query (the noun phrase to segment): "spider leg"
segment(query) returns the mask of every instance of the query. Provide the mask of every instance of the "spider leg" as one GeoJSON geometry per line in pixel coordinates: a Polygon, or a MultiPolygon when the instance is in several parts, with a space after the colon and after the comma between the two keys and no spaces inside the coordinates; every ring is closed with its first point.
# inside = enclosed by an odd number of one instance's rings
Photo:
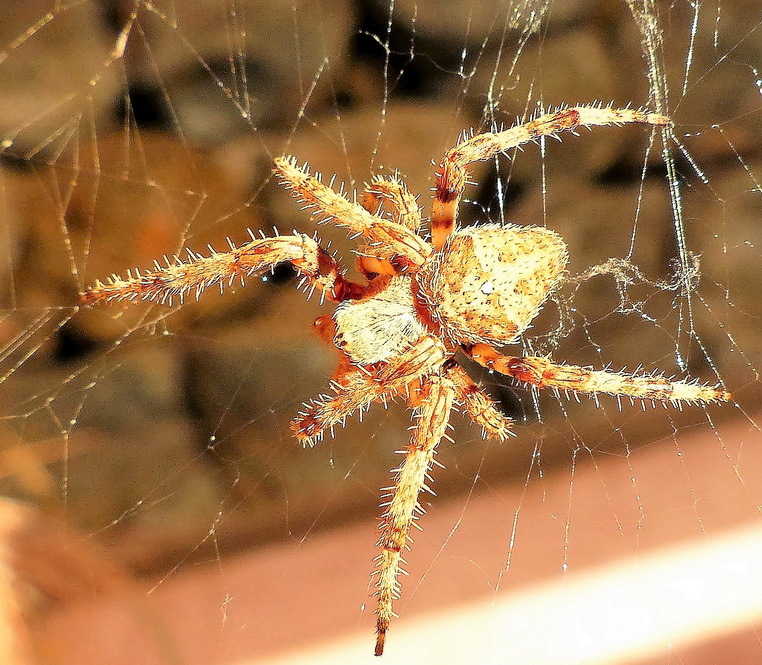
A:
{"type": "Polygon", "coordinates": [[[421,226],[420,210],[416,200],[400,179],[395,176],[386,177],[376,176],[364,192],[361,204],[370,214],[377,215],[387,201],[390,205],[389,213],[393,222],[401,224],[417,234],[421,226]]]}
{"type": "Polygon", "coordinates": [[[390,499],[382,516],[381,535],[377,544],[383,550],[377,558],[377,628],[375,655],[379,656],[383,653],[386,634],[393,616],[393,601],[399,597],[400,585],[398,579],[400,567],[404,562],[401,556],[402,549],[407,546],[410,527],[423,509],[417,499],[421,491],[430,489],[426,484],[433,461],[435,448],[445,433],[456,392],[455,388],[445,378],[435,375],[426,378],[422,387],[422,401],[415,411],[416,422],[409,446],[404,452],[405,458],[399,468],[392,471],[395,476],[390,499]]]}
{"type": "MultiPolygon", "coordinates": [[[[374,216],[381,216],[383,212],[387,212],[392,222],[401,224],[417,234],[420,229],[421,223],[420,211],[415,198],[396,176],[385,177],[376,176],[364,192],[361,202],[362,207],[374,216]]],[[[381,274],[395,275],[399,273],[388,259],[378,259],[373,247],[365,245],[358,248],[357,268],[369,279],[381,274]]]]}
{"type": "Polygon", "coordinates": [[[341,424],[356,411],[365,409],[376,400],[385,400],[394,394],[386,387],[360,371],[346,373],[341,383],[334,381],[331,385],[334,390],[333,395],[322,395],[317,399],[304,404],[302,409],[292,421],[290,427],[297,440],[305,446],[313,446],[322,439],[326,429],[332,432],[336,425],[341,424]]]}
{"type": "Polygon", "coordinates": [[[127,280],[114,275],[105,283],[99,281],[82,293],[81,300],[85,305],[118,300],[148,300],[171,304],[175,296],[182,301],[189,292],[195,292],[197,298],[209,286],[219,284],[221,289],[239,279],[243,282],[246,277],[266,271],[283,262],[290,262],[307,280],[311,289],[318,288],[327,298],[338,302],[346,299],[359,297],[365,288],[360,284],[347,280],[337,262],[312,238],[302,233],[271,238],[256,238],[236,248],[230,242],[231,250],[223,253],[212,251],[211,257],[203,257],[188,249],[186,261],[175,256],[174,261],[167,258],[165,268],[156,262],[156,269],[148,272],[128,272],[127,280]]]}
{"type": "Polygon", "coordinates": [[[675,405],[686,403],[703,403],[728,402],[733,396],[720,385],[699,384],[695,381],[673,381],[661,375],[636,375],[606,370],[592,370],[572,365],[557,364],[544,357],[524,357],[504,356],[487,344],[479,344],[463,349],[479,364],[514,378],[518,381],[540,388],[548,388],[592,395],[602,393],[636,399],[658,401],[675,405]]]}
{"type": "Polygon", "coordinates": [[[499,411],[491,398],[482,390],[478,387],[461,366],[453,363],[446,371],[445,375],[456,391],[456,400],[473,422],[482,427],[484,438],[488,435],[503,440],[512,432],[512,420],[504,415],[499,411]]]}
{"type": "Polygon", "coordinates": [[[480,390],[456,362],[445,362],[442,375],[425,376],[419,391],[407,401],[415,407],[416,426],[408,448],[404,451],[405,459],[398,469],[393,470],[395,481],[393,487],[387,489],[391,498],[382,517],[380,538],[377,544],[383,551],[377,558],[378,571],[377,592],[377,640],[375,654],[380,656],[384,650],[385,635],[394,616],[393,603],[399,596],[399,575],[403,562],[401,550],[408,545],[410,527],[423,510],[418,500],[419,495],[423,490],[432,491],[426,484],[436,447],[443,436],[456,400],[476,423],[481,425],[486,433],[503,439],[509,432],[512,422],[499,412],[490,398],[480,390]]]}
{"type": "Polygon", "coordinates": [[[555,136],[565,131],[573,132],[579,127],[588,127],[638,123],[662,126],[672,124],[666,116],[640,110],[595,106],[579,106],[560,109],[540,116],[530,121],[515,125],[505,131],[480,134],[462,142],[446,153],[439,166],[436,176],[436,183],[431,220],[433,245],[440,250],[455,227],[458,204],[467,182],[467,166],[473,162],[487,160],[501,153],[546,136],[555,136]]]}
{"type": "Polygon", "coordinates": [[[330,223],[349,230],[353,235],[363,235],[369,242],[375,255],[383,259],[387,259],[399,270],[414,269],[423,264],[432,251],[431,246],[415,232],[401,223],[387,220],[372,214],[360,205],[349,201],[343,194],[337,193],[310,174],[306,167],[297,167],[294,158],[283,157],[275,159],[275,170],[284,186],[290,190],[303,203],[303,207],[312,209],[315,216],[322,222],[330,223]]]}
{"type": "Polygon", "coordinates": [[[435,338],[424,337],[393,361],[374,372],[354,367],[349,371],[339,375],[332,383],[334,393],[309,402],[291,423],[291,428],[296,438],[304,445],[312,446],[322,438],[324,431],[344,422],[355,411],[366,408],[374,401],[388,399],[402,393],[407,394],[410,386],[442,364],[445,359],[445,347],[435,338]]]}

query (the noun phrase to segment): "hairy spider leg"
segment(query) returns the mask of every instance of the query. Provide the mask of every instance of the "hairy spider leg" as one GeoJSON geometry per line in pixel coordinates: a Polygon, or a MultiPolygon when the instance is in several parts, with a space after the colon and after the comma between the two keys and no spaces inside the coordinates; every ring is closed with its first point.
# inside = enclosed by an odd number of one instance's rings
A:
{"type": "Polygon", "coordinates": [[[331,430],[338,424],[342,424],[354,411],[366,409],[373,401],[390,399],[401,393],[407,394],[409,387],[422,377],[434,371],[444,363],[447,354],[441,342],[432,337],[425,337],[400,354],[393,362],[375,370],[353,367],[344,373],[339,372],[332,384],[334,393],[309,402],[290,424],[296,438],[304,445],[312,446],[321,439],[326,429],[331,430]]]}
{"type": "Polygon", "coordinates": [[[387,211],[392,221],[401,224],[417,234],[420,229],[422,221],[421,220],[420,210],[415,197],[395,174],[394,176],[374,176],[371,182],[364,191],[361,204],[370,213],[378,216],[378,212],[384,209],[384,205],[387,201],[391,206],[387,211]]]}
{"type": "Polygon", "coordinates": [[[483,438],[487,436],[492,436],[502,441],[511,433],[513,421],[500,412],[491,398],[480,388],[474,382],[460,365],[453,363],[445,371],[445,375],[457,391],[456,397],[457,405],[462,408],[475,424],[481,426],[483,438]]]}
{"type": "Polygon", "coordinates": [[[377,636],[376,655],[382,654],[386,632],[393,615],[393,602],[399,595],[400,584],[398,578],[402,562],[401,550],[407,543],[411,524],[422,510],[418,501],[418,494],[426,488],[425,482],[433,461],[434,450],[445,431],[455,401],[486,434],[503,439],[510,433],[512,422],[499,412],[492,401],[453,359],[447,360],[445,347],[435,338],[425,337],[401,354],[399,358],[372,373],[369,369],[353,367],[348,371],[338,374],[332,385],[335,394],[312,402],[292,421],[291,428],[298,440],[306,445],[314,445],[324,434],[356,411],[367,408],[371,403],[404,394],[410,406],[415,408],[416,427],[404,463],[392,472],[396,479],[392,487],[384,489],[392,496],[382,516],[381,536],[377,544],[383,550],[377,558],[377,636]]]}
{"type": "Polygon", "coordinates": [[[376,559],[378,579],[376,584],[377,606],[377,636],[375,655],[379,656],[383,653],[386,633],[394,616],[393,603],[399,597],[400,583],[398,578],[401,565],[405,563],[401,555],[402,549],[408,545],[410,527],[418,516],[424,512],[417,498],[422,490],[432,491],[426,484],[433,463],[435,448],[445,433],[456,392],[452,384],[443,377],[434,375],[425,379],[422,389],[422,399],[414,414],[416,422],[409,446],[403,451],[405,458],[400,466],[392,471],[394,478],[394,485],[387,489],[391,494],[390,500],[386,503],[380,526],[381,535],[377,544],[382,550],[376,559]]]}
{"type": "Polygon", "coordinates": [[[254,239],[236,248],[231,244],[231,251],[220,253],[213,251],[210,257],[203,257],[188,249],[186,261],[176,257],[163,267],[157,263],[154,271],[129,273],[126,280],[115,275],[105,282],[98,281],[82,293],[81,302],[87,305],[120,300],[135,300],[158,301],[163,304],[171,304],[174,297],[183,301],[190,291],[197,297],[208,287],[218,283],[222,288],[238,279],[243,283],[245,278],[270,269],[280,263],[289,262],[307,279],[309,289],[318,289],[329,299],[337,302],[360,297],[366,287],[344,278],[344,272],[332,256],[325,251],[314,239],[304,234],[296,233],[272,238],[254,239]]]}
{"type": "Polygon", "coordinates": [[[451,359],[444,363],[441,373],[425,376],[420,387],[407,401],[415,409],[413,418],[417,420],[408,450],[397,451],[405,454],[405,459],[399,468],[393,470],[394,484],[381,490],[388,493],[390,500],[382,505],[386,508],[382,516],[380,528],[381,534],[377,546],[383,550],[376,559],[378,579],[376,584],[377,606],[377,638],[375,655],[383,654],[386,633],[394,616],[393,604],[400,594],[399,576],[404,560],[401,555],[402,549],[408,546],[410,528],[424,511],[418,498],[422,491],[431,491],[426,482],[433,464],[435,450],[448,425],[453,406],[461,406],[476,424],[482,427],[483,433],[503,439],[509,434],[513,422],[498,411],[491,399],[477,386],[457,363],[451,359]]]}
{"type": "Polygon", "coordinates": [[[326,429],[332,433],[335,426],[344,424],[347,418],[357,411],[366,409],[377,400],[387,400],[393,395],[392,391],[359,370],[345,373],[342,383],[332,382],[333,394],[321,396],[304,404],[302,409],[291,422],[290,427],[295,437],[302,445],[312,447],[322,439],[326,429]]]}
{"type": "Polygon", "coordinates": [[[603,393],[619,397],[623,396],[635,399],[650,400],[677,405],[684,403],[703,403],[728,402],[733,396],[720,385],[699,384],[695,381],[673,381],[661,375],[637,375],[607,370],[593,370],[571,365],[557,364],[544,357],[526,357],[504,356],[485,343],[463,348],[477,363],[511,377],[522,383],[541,388],[546,388],[593,395],[603,393]]]}
{"type": "Polygon", "coordinates": [[[431,246],[416,233],[402,224],[373,215],[360,205],[349,201],[343,194],[335,192],[310,173],[307,167],[297,167],[294,157],[283,157],[275,159],[275,171],[281,182],[303,205],[303,209],[309,209],[319,222],[330,223],[349,230],[352,235],[362,235],[372,248],[373,254],[379,258],[389,260],[397,271],[414,270],[424,263],[433,250],[431,246]]]}
{"type": "MultiPolygon", "coordinates": [[[[386,212],[392,222],[401,224],[417,234],[421,226],[421,215],[416,199],[396,176],[385,177],[376,176],[366,188],[361,199],[361,206],[374,216],[381,216],[386,212]]],[[[372,246],[365,245],[358,248],[357,269],[370,279],[380,274],[395,275],[399,273],[387,259],[380,259],[376,257],[372,246]]]]}
{"type": "MultiPolygon", "coordinates": [[[[404,393],[411,406],[417,407],[423,399],[419,379],[442,365],[444,358],[441,348],[436,345],[430,346],[427,339],[382,373],[374,376],[353,366],[345,369],[341,366],[331,386],[334,392],[309,402],[290,424],[296,438],[306,446],[315,445],[322,437],[326,429],[332,430],[337,424],[341,424],[356,411],[367,408],[375,401],[385,401],[404,393]]],[[[444,375],[456,391],[457,406],[463,409],[473,422],[480,426],[484,436],[493,436],[503,441],[511,433],[512,420],[500,413],[491,398],[479,388],[458,363],[452,361],[445,363],[444,375]]]]}
{"type": "Polygon", "coordinates": [[[543,115],[524,123],[517,124],[501,132],[480,134],[462,142],[447,152],[440,163],[436,176],[436,184],[431,217],[432,239],[435,249],[441,249],[456,225],[459,201],[467,183],[467,166],[472,163],[489,159],[499,154],[545,136],[555,136],[565,131],[573,132],[580,126],[587,127],[612,125],[616,126],[628,123],[637,123],[664,126],[672,124],[670,119],[662,115],[634,109],[619,109],[594,105],[563,108],[543,115]]]}

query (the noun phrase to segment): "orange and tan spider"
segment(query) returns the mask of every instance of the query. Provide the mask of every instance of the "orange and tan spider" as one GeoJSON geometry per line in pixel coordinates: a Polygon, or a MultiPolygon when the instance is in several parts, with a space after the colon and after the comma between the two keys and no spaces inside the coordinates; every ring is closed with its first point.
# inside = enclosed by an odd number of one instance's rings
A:
{"type": "Polygon", "coordinates": [[[432,467],[435,450],[446,429],[452,408],[462,409],[488,435],[503,439],[511,432],[511,422],[468,376],[455,359],[457,352],[529,386],[595,395],[601,393],[674,404],[728,401],[731,396],[722,386],[669,380],[661,376],[627,374],[555,363],[544,357],[505,356],[495,349],[518,341],[559,281],[567,263],[567,246],[558,234],[543,227],[488,224],[456,230],[457,205],[466,185],[466,166],[540,138],[585,127],[639,123],[667,126],[670,119],[652,112],[591,105],[560,109],[504,131],[474,136],[448,151],[439,165],[430,222],[431,242],[419,234],[423,223],[416,200],[396,178],[374,178],[359,205],[332,190],[289,157],[275,159],[276,176],[320,222],[334,224],[363,239],[357,266],[368,282],[363,284],[348,280],[338,263],[312,237],[299,233],[252,239],[241,246],[205,258],[189,250],[187,259],[122,279],[115,276],[86,290],[81,299],[88,304],[119,300],[157,300],[164,304],[215,284],[225,285],[289,261],[302,275],[310,292],[319,289],[324,297],[339,304],[332,315],[318,318],[316,328],[337,347],[340,361],[331,385],[333,393],[308,403],[290,424],[295,437],[305,445],[313,445],[356,410],[366,409],[372,402],[402,396],[415,411],[413,434],[384,503],[376,563],[377,629],[376,655],[381,655],[400,586],[401,551],[407,546],[410,527],[423,510],[418,501],[432,467]]]}

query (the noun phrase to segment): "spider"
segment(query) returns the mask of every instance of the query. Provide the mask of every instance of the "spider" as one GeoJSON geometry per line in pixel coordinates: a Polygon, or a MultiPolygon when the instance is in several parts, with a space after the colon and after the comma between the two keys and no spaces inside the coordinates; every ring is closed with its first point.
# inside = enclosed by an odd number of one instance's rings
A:
{"type": "Polygon", "coordinates": [[[312,237],[302,233],[255,238],[238,247],[228,240],[231,250],[204,257],[188,249],[186,259],[175,258],[149,272],[130,272],[125,280],[115,275],[83,291],[82,302],[88,304],[120,300],[154,300],[167,304],[218,283],[222,287],[289,261],[301,275],[304,288],[338,304],[333,314],[316,320],[317,331],[337,348],[339,360],[329,393],[305,404],[290,426],[299,442],[310,447],[354,412],[401,395],[415,412],[412,436],[399,468],[393,470],[393,484],[385,490],[376,563],[376,655],[382,655],[399,588],[403,549],[408,548],[409,530],[423,512],[418,497],[427,487],[437,445],[444,436],[453,407],[461,410],[488,435],[502,440],[511,433],[512,421],[500,412],[489,396],[471,380],[456,358],[458,352],[527,386],[594,396],[601,393],[676,405],[730,401],[731,395],[722,386],[670,380],[660,375],[629,374],[556,363],[548,358],[504,355],[495,348],[516,343],[561,280],[568,260],[566,244],[558,234],[544,227],[488,224],[457,229],[458,203],[465,189],[468,164],[488,159],[529,142],[586,127],[640,123],[655,126],[671,125],[668,117],[640,110],[591,105],[560,108],[496,133],[483,133],[464,140],[447,152],[437,168],[428,241],[421,233],[423,221],[415,198],[397,177],[374,178],[359,203],[332,189],[289,156],[275,159],[275,173],[281,182],[320,222],[333,224],[362,239],[357,264],[367,283],[348,280],[338,262],[312,237]]]}

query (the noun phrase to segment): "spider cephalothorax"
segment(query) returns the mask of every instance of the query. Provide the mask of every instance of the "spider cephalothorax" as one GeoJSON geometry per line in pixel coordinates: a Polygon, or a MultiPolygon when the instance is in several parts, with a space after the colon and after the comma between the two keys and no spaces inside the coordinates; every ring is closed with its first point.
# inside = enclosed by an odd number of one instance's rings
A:
{"type": "Polygon", "coordinates": [[[84,292],[82,301],[89,304],[115,300],[158,300],[164,304],[194,291],[197,296],[211,284],[225,285],[289,261],[304,277],[310,292],[316,289],[338,305],[332,317],[320,317],[316,328],[338,348],[340,361],[332,383],[333,393],[306,404],[290,426],[299,441],[311,445],[357,410],[365,409],[374,401],[403,396],[416,411],[415,427],[402,464],[396,469],[382,517],[377,564],[377,655],[381,655],[399,588],[401,552],[407,545],[409,529],[421,510],[418,498],[431,468],[436,447],[445,432],[453,406],[457,406],[488,435],[502,439],[510,433],[511,423],[457,363],[456,353],[462,353],[485,366],[531,386],[595,395],[602,393],[674,404],[728,401],[731,395],[721,386],[669,380],[660,375],[636,375],[557,364],[544,357],[504,356],[493,347],[514,343],[532,321],[559,280],[567,261],[567,246],[555,232],[540,227],[491,224],[456,230],[457,205],[466,184],[466,167],[536,139],[583,127],[637,123],[664,126],[671,124],[665,116],[642,111],[593,106],[560,109],[496,134],[482,134],[461,142],[443,157],[438,171],[430,221],[431,242],[419,233],[423,223],[415,199],[397,178],[374,178],[359,205],[330,189],[290,158],[277,158],[274,169],[280,180],[321,221],[343,227],[363,239],[357,264],[367,283],[349,281],[336,261],[312,237],[299,233],[252,240],[227,252],[203,257],[188,250],[188,259],[145,273],[99,282],[84,292]]]}

